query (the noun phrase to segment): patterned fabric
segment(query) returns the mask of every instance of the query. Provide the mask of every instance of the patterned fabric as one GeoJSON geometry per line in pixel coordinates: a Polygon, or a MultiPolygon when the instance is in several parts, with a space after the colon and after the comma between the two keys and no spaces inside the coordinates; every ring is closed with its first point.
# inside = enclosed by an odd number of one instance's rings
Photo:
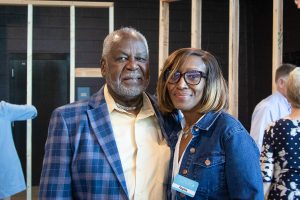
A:
{"type": "MultiPolygon", "coordinates": [[[[99,92],[92,96],[89,100],[81,101],[58,108],[53,113],[49,125],[48,136],[45,147],[45,154],[44,158],[40,184],[39,199],[79,199],[83,200],[98,199],[115,200],[124,199],[128,199],[128,193],[121,163],[110,120],[109,114],[105,100],[102,88],[99,92]]],[[[163,124],[161,114],[157,112],[157,107],[153,104],[159,123],[163,124]]],[[[165,129],[161,127],[162,132],[165,137],[165,129]]],[[[149,95],[152,103],[154,102],[149,95]]]]}
{"type": "Polygon", "coordinates": [[[272,122],[265,132],[263,146],[260,161],[264,184],[265,186],[270,185],[270,189],[266,188],[264,189],[269,190],[268,199],[273,200],[285,199],[289,200],[293,200],[300,199],[300,120],[281,119],[273,123],[272,122]]]}

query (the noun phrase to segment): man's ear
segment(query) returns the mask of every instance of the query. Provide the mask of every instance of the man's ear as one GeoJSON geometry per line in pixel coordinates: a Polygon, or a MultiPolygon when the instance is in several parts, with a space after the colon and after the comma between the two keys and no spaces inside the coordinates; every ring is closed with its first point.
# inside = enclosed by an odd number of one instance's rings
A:
{"type": "Polygon", "coordinates": [[[278,79],[279,87],[281,88],[285,88],[286,86],[286,82],[287,82],[286,78],[282,77],[278,79]]]}
{"type": "Polygon", "coordinates": [[[281,78],[280,77],[277,81],[277,83],[278,87],[282,88],[283,83],[283,79],[281,78]]]}
{"type": "Polygon", "coordinates": [[[105,77],[106,73],[106,67],[107,69],[106,60],[105,59],[101,58],[100,62],[100,66],[101,72],[102,77],[105,77]]]}

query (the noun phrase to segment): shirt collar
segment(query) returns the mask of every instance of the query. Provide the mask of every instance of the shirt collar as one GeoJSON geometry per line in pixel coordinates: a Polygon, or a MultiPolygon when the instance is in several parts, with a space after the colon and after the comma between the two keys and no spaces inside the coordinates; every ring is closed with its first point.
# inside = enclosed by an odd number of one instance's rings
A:
{"type": "Polygon", "coordinates": [[[105,83],[104,90],[104,97],[107,104],[108,110],[110,114],[114,109],[118,109],[116,105],[114,100],[108,91],[107,85],[105,83]]]}
{"type": "Polygon", "coordinates": [[[278,91],[275,91],[274,94],[280,99],[284,102],[289,111],[290,111],[291,107],[291,106],[287,99],[283,94],[278,91]]]}
{"type": "MultiPolygon", "coordinates": [[[[142,114],[143,115],[139,117],[141,118],[145,118],[155,114],[155,113],[150,100],[148,96],[147,96],[145,92],[143,92],[143,105],[138,115],[142,114]]],[[[105,83],[104,90],[104,95],[107,105],[109,113],[111,113],[115,110],[121,112],[129,114],[132,114],[124,110],[117,107],[115,102],[113,98],[108,91],[107,85],[105,83]]]]}

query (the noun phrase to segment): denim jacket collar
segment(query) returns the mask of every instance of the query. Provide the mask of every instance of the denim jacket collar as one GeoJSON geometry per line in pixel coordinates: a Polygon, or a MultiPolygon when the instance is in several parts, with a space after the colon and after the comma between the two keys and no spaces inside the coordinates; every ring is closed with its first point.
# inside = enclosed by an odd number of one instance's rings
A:
{"type": "MultiPolygon", "coordinates": [[[[222,112],[223,111],[217,112],[212,111],[207,113],[206,113],[204,117],[196,123],[194,127],[193,128],[192,133],[194,136],[198,136],[199,134],[199,130],[204,130],[204,132],[207,132],[215,122],[222,112]]],[[[175,111],[173,111],[172,115],[178,125],[177,128],[173,128],[173,130],[169,132],[169,139],[171,146],[171,148],[175,148],[176,143],[178,139],[178,136],[179,132],[181,129],[180,123],[183,119],[183,115],[177,110],[175,111]]]]}
{"type": "Polygon", "coordinates": [[[195,124],[194,129],[199,128],[199,129],[208,131],[222,112],[217,112],[211,111],[207,113],[206,113],[204,117],[199,121],[195,124]]]}

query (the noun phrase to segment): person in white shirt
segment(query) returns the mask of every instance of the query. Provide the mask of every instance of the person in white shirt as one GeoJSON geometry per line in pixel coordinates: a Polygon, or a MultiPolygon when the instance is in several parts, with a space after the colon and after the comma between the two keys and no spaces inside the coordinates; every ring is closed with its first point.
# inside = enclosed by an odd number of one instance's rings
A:
{"type": "Polygon", "coordinates": [[[4,101],[0,101],[0,199],[7,198],[13,195],[26,189],[26,185],[20,161],[14,142],[13,137],[13,133],[11,124],[15,121],[20,121],[32,119],[37,116],[37,112],[36,108],[32,105],[18,105],[9,103],[4,101]]]}
{"type": "Polygon", "coordinates": [[[292,64],[283,64],[277,68],[275,76],[276,87],[276,91],[271,95],[264,99],[256,105],[252,115],[250,134],[255,141],[260,151],[262,146],[264,132],[267,127],[270,123],[290,114],[291,108],[289,103],[286,98],[286,85],[289,73],[293,70],[296,66],[292,64]]]}

